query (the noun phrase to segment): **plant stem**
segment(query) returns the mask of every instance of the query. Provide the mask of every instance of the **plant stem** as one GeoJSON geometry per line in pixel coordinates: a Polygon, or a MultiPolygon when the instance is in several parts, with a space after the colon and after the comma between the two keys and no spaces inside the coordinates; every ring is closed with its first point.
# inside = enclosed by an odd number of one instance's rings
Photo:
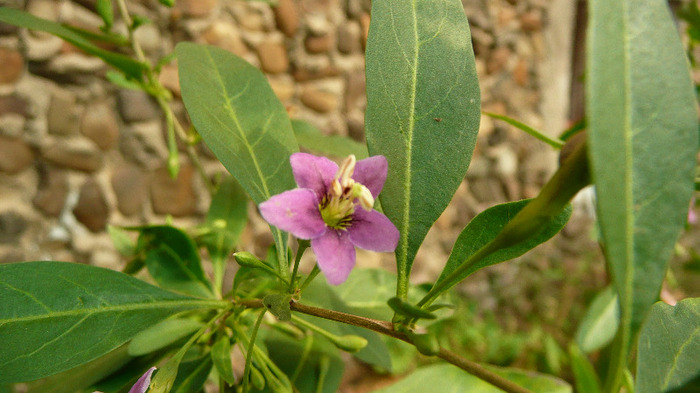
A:
{"type": "Polygon", "coordinates": [[[155,98],[164,114],[168,125],[169,145],[169,151],[173,149],[175,134],[186,144],[186,153],[192,164],[197,170],[202,180],[211,195],[215,188],[209,179],[193,146],[189,141],[186,133],[179,122],[174,115],[169,105],[171,97],[163,93],[168,91],[160,82],[154,73],[152,65],[146,58],[144,53],[138,41],[135,39],[132,20],[128,11],[125,0],[117,0],[117,4],[120,14],[126,25],[128,33],[129,41],[138,61],[146,64],[145,75],[147,79],[147,87],[145,91],[155,98]]]}
{"type": "Polygon", "coordinates": [[[301,257],[306,249],[310,246],[310,241],[306,240],[297,239],[298,244],[298,248],[295,256],[295,260],[294,264],[291,278],[289,281],[289,293],[294,293],[297,273],[301,257]]]}
{"type": "Polygon", "coordinates": [[[565,143],[561,140],[557,138],[552,138],[548,136],[542,132],[531,127],[525,124],[510,117],[490,112],[482,111],[482,114],[486,115],[493,118],[504,121],[509,124],[512,125],[521,130],[556,149],[561,149],[565,143]]]}
{"type": "MultiPolygon", "coordinates": [[[[414,346],[412,341],[406,334],[394,330],[394,324],[390,322],[368,318],[346,313],[305,305],[291,300],[290,305],[291,310],[325,319],[360,327],[388,336],[401,340],[414,346]]],[[[532,393],[531,391],[520,386],[506,379],[475,362],[465,359],[454,353],[443,348],[442,347],[436,356],[489,383],[509,393],[532,393]]],[[[237,304],[250,308],[257,308],[264,307],[263,303],[261,299],[238,300],[237,304]]]]}
{"type": "Polygon", "coordinates": [[[249,378],[253,352],[257,333],[267,310],[264,307],[257,319],[252,332],[251,335],[246,356],[243,377],[243,386],[242,388],[243,392],[247,392],[249,378]]]}

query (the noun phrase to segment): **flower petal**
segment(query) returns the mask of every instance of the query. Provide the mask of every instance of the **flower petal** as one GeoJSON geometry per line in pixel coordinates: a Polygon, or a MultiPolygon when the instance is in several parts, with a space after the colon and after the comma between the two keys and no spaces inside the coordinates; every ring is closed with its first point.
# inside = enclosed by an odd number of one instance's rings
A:
{"type": "Polygon", "coordinates": [[[349,240],[356,246],[365,249],[378,252],[389,252],[395,250],[399,239],[399,231],[389,219],[383,214],[375,210],[369,211],[365,211],[361,209],[357,209],[354,214],[352,223],[348,228],[349,240]]]}
{"type": "Polygon", "coordinates": [[[328,188],[333,180],[338,170],[338,165],[334,162],[324,157],[320,157],[305,153],[295,153],[290,156],[290,161],[296,183],[301,188],[311,189],[315,191],[319,201],[327,194],[328,188]]]}
{"type": "Polygon", "coordinates": [[[353,245],[348,239],[347,233],[343,231],[329,230],[325,234],[311,240],[311,245],[313,250],[316,255],[318,265],[320,269],[326,277],[328,282],[333,285],[337,285],[343,283],[347,278],[355,264],[355,250],[353,245]]]}
{"type": "Polygon", "coordinates": [[[142,376],[138,380],[129,391],[129,393],[144,393],[149,388],[151,381],[151,377],[152,373],[156,370],[156,367],[152,367],[142,376]]]}
{"type": "Polygon", "coordinates": [[[262,217],[270,224],[280,229],[291,233],[298,238],[303,239],[311,239],[321,235],[325,232],[326,227],[319,211],[318,200],[313,190],[308,189],[298,188],[274,196],[259,205],[259,207],[262,217]]]}
{"type": "Polygon", "coordinates": [[[376,199],[383,187],[387,176],[388,167],[388,163],[385,157],[380,155],[376,155],[359,161],[357,161],[354,173],[352,177],[355,181],[361,183],[369,189],[375,199],[376,199]]]}

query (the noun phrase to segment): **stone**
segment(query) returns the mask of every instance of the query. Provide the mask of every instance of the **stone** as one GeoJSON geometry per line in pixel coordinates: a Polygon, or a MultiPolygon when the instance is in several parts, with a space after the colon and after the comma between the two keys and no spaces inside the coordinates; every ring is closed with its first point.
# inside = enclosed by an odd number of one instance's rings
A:
{"type": "Polygon", "coordinates": [[[181,97],[181,90],[179,80],[179,73],[177,65],[172,64],[168,64],[162,68],[160,73],[158,77],[160,82],[164,87],[170,91],[177,97],[181,97]]]}
{"type": "Polygon", "coordinates": [[[103,164],[103,155],[93,143],[84,139],[71,139],[67,140],[56,140],[41,149],[41,156],[49,162],[59,166],[86,172],[93,172],[101,168],[103,164]]]}
{"type": "Polygon", "coordinates": [[[536,32],[541,30],[543,23],[542,18],[542,14],[541,10],[537,9],[533,9],[526,12],[520,16],[520,23],[522,30],[528,33],[536,32]]]}
{"type": "Polygon", "coordinates": [[[147,180],[145,175],[138,167],[128,164],[124,164],[115,168],[111,178],[111,185],[116,197],[118,210],[125,216],[131,216],[141,212],[147,195],[147,180]]]}
{"type": "Polygon", "coordinates": [[[293,82],[285,78],[268,78],[270,85],[274,92],[277,96],[280,101],[286,101],[290,99],[294,96],[295,90],[295,86],[293,82]]]}
{"type": "Polygon", "coordinates": [[[366,84],[365,73],[359,70],[347,74],[345,87],[345,101],[344,103],[346,112],[350,112],[354,109],[364,109],[366,102],[366,84]]]}
{"type": "Polygon", "coordinates": [[[69,190],[68,179],[65,171],[56,169],[45,165],[40,165],[38,169],[39,179],[37,193],[33,199],[33,203],[35,207],[49,217],[58,217],[62,210],[69,190]]]}
{"type": "Polygon", "coordinates": [[[88,106],[83,116],[80,129],[82,134],[89,138],[102,150],[108,150],[114,147],[119,137],[119,128],[117,120],[113,110],[104,103],[96,103],[88,106]]]}
{"type": "Polygon", "coordinates": [[[104,230],[110,213],[104,193],[98,183],[90,177],[83,185],[80,190],[78,201],[73,211],[73,213],[77,220],[84,225],[92,232],[99,232],[104,230]]]}
{"type": "Polygon", "coordinates": [[[503,70],[506,66],[509,59],[510,59],[511,53],[510,49],[504,46],[501,46],[492,51],[486,64],[486,70],[488,74],[492,74],[497,73],[503,70]]]}
{"type": "Polygon", "coordinates": [[[18,27],[7,23],[1,22],[0,23],[0,35],[15,35],[18,29],[18,27]]]}
{"type": "Polygon", "coordinates": [[[337,44],[339,52],[346,54],[359,53],[362,49],[362,35],[361,28],[358,22],[354,21],[347,21],[338,26],[338,44],[337,44]]]}
{"type": "Polygon", "coordinates": [[[201,38],[205,43],[216,46],[229,51],[237,55],[242,57],[248,54],[249,50],[243,41],[240,33],[236,27],[229,23],[221,21],[216,21],[206,30],[202,33],[201,38]]]}
{"type": "Polygon", "coordinates": [[[163,39],[157,26],[153,24],[146,24],[139,27],[134,33],[134,37],[136,41],[140,44],[142,49],[147,52],[155,52],[162,48],[163,43],[163,39]]]}
{"type": "Polygon", "coordinates": [[[289,66],[289,61],[286,50],[283,44],[279,42],[272,42],[266,41],[257,46],[257,51],[261,64],[262,71],[272,74],[276,74],[286,72],[289,66]]]}
{"type": "Polygon", "coordinates": [[[79,110],[76,100],[76,95],[66,89],[55,89],[51,95],[47,116],[48,131],[52,134],[57,135],[74,135],[78,133],[80,123],[79,110]]]}
{"type": "Polygon", "coordinates": [[[176,7],[180,10],[186,15],[192,17],[202,17],[206,16],[210,13],[216,8],[218,4],[218,0],[178,0],[176,3],[176,7]]]}
{"type": "Polygon", "coordinates": [[[370,14],[366,12],[362,14],[360,18],[361,34],[363,48],[367,46],[366,45],[368,37],[370,24],[371,19],[370,14]]]}
{"type": "Polygon", "coordinates": [[[257,4],[253,2],[231,2],[230,7],[238,25],[245,30],[253,32],[260,32],[273,29],[274,22],[274,18],[268,6],[264,4],[257,4]]]}
{"type": "Polygon", "coordinates": [[[25,117],[28,115],[28,105],[26,100],[18,95],[12,94],[13,95],[0,96],[0,117],[6,114],[16,114],[25,117]]]}
{"type": "Polygon", "coordinates": [[[298,82],[303,82],[313,80],[323,79],[340,75],[341,71],[336,67],[332,65],[328,65],[320,68],[303,68],[295,69],[293,73],[293,78],[298,82]]]}
{"type": "Polygon", "coordinates": [[[364,116],[362,112],[357,111],[347,116],[347,122],[348,136],[354,140],[361,142],[365,142],[364,116]]]}
{"type": "Polygon", "coordinates": [[[20,239],[27,227],[27,220],[15,211],[10,210],[8,211],[3,211],[0,215],[0,243],[9,244],[16,244],[20,239]]]}
{"type": "Polygon", "coordinates": [[[5,84],[14,84],[22,76],[24,69],[24,60],[20,52],[16,51],[16,50],[0,47],[0,85],[5,84]]]}
{"type": "Polygon", "coordinates": [[[156,105],[148,94],[142,91],[124,89],[119,91],[117,95],[118,99],[118,106],[122,119],[126,122],[139,122],[153,119],[157,117],[158,111],[156,105]]]}
{"type": "Polygon", "coordinates": [[[317,112],[326,113],[333,111],[338,106],[338,97],[334,94],[311,87],[303,88],[300,99],[303,104],[317,112]]]}
{"type": "Polygon", "coordinates": [[[278,29],[284,33],[288,37],[293,37],[298,30],[299,24],[299,14],[296,6],[293,0],[278,0],[276,5],[273,9],[275,19],[278,29]]]}
{"type": "Polygon", "coordinates": [[[168,155],[168,149],[165,141],[163,137],[163,127],[159,121],[150,121],[152,122],[134,123],[123,128],[119,140],[119,148],[122,156],[133,163],[137,163],[146,168],[152,169],[161,165],[163,161],[168,155]]]}
{"type": "Polygon", "coordinates": [[[3,136],[0,136],[0,172],[12,175],[19,173],[31,165],[34,159],[34,153],[28,144],[19,138],[11,138],[3,136]]]}
{"type": "Polygon", "coordinates": [[[530,72],[527,61],[524,59],[519,59],[514,68],[512,73],[513,75],[513,79],[519,86],[524,87],[528,86],[530,81],[530,72]]]}
{"type": "Polygon", "coordinates": [[[316,54],[325,53],[329,51],[333,46],[333,37],[329,34],[323,34],[325,35],[317,36],[311,35],[306,38],[304,42],[305,47],[308,52],[312,54],[316,54]]]}
{"type": "Polygon", "coordinates": [[[151,200],[154,212],[163,215],[167,214],[178,217],[187,216],[196,213],[196,197],[193,183],[194,171],[193,167],[189,165],[183,165],[180,169],[177,179],[172,179],[168,171],[167,167],[161,167],[154,172],[151,186],[151,200]]]}
{"type": "Polygon", "coordinates": [[[38,62],[43,62],[52,58],[58,54],[63,47],[64,43],[59,37],[49,35],[38,37],[28,33],[26,41],[26,56],[29,61],[38,62]]]}

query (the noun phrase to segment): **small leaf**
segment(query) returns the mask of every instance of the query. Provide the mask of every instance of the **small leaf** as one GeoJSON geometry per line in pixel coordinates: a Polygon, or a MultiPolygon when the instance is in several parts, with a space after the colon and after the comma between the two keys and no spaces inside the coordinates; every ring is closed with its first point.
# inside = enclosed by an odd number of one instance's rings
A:
{"type": "Polygon", "coordinates": [[[170,391],[170,393],[186,393],[199,392],[205,383],[213,365],[212,359],[209,353],[207,353],[202,356],[191,360],[186,360],[181,363],[178,370],[176,378],[170,391]]]}
{"type": "Polygon", "coordinates": [[[134,337],[129,345],[128,351],[131,356],[140,356],[151,353],[168,346],[196,331],[203,326],[202,322],[190,319],[179,318],[177,319],[168,319],[160,322],[141,332],[134,337]]]}
{"type": "Polygon", "coordinates": [[[233,251],[247,222],[247,203],[248,199],[243,190],[233,177],[225,178],[214,195],[206,219],[206,227],[209,231],[200,240],[206,245],[214,267],[214,275],[217,279],[217,285],[221,281],[227,260],[233,251]]]}
{"type": "Polygon", "coordinates": [[[121,88],[132,90],[144,91],[144,86],[137,82],[133,80],[127,79],[123,73],[111,70],[106,72],[106,78],[113,84],[121,88]]]}
{"type": "MultiPolygon", "coordinates": [[[[450,364],[437,364],[418,369],[402,380],[388,387],[374,391],[374,393],[404,393],[427,392],[454,393],[462,393],[466,391],[470,393],[503,393],[501,390],[478,378],[450,364]]],[[[521,370],[509,369],[499,369],[490,366],[489,369],[514,382],[534,392],[559,393],[571,393],[571,387],[564,382],[553,377],[541,375],[521,370]]]]}
{"type": "Polygon", "coordinates": [[[385,214],[398,228],[401,236],[396,251],[398,277],[397,296],[406,300],[410,270],[417,251],[429,230],[447,206],[464,177],[473,153],[480,120],[480,93],[469,27],[462,2],[458,0],[427,0],[416,2],[401,0],[372,1],[371,20],[366,53],[367,104],[366,117],[366,135],[369,154],[386,156],[389,167],[385,186],[379,197],[385,214]]]}
{"type": "Polygon", "coordinates": [[[0,383],[27,381],[51,375],[88,362],[111,351],[124,343],[140,331],[175,313],[190,310],[220,308],[226,306],[226,302],[196,299],[168,292],[122,273],[92,266],[57,262],[26,262],[20,263],[0,264],[0,334],[3,339],[3,346],[0,352],[0,383]]]}
{"type": "Polygon", "coordinates": [[[402,315],[408,317],[412,319],[436,319],[436,316],[433,314],[412,304],[403,301],[397,297],[392,297],[387,303],[397,314],[402,315]]]}
{"type": "Polygon", "coordinates": [[[151,275],[161,286],[195,296],[204,297],[213,297],[211,286],[202,269],[200,258],[194,242],[189,236],[179,229],[169,226],[150,226],[141,228],[141,234],[138,240],[138,250],[146,253],[146,264],[151,275]]]}
{"type": "Polygon", "coordinates": [[[117,227],[108,224],[107,229],[108,233],[116,249],[122,256],[127,257],[132,257],[135,252],[136,242],[128,235],[126,231],[118,227],[117,227]]]}
{"type": "Polygon", "coordinates": [[[597,295],[591,304],[586,313],[578,328],[576,336],[576,343],[581,350],[586,353],[590,353],[600,349],[612,342],[618,329],[619,323],[619,307],[616,292],[612,286],[606,288],[597,295]]]}
{"type": "Polygon", "coordinates": [[[291,121],[295,136],[300,146],[306,149],[321,153],[324,155],[329,155],[343,158],[348,156],[353,153],[358,160],[363,159],[368,157],[367,148],[364,144],[356,141],[348,137],[337,135],[325,135],[319,130],[307,121],[293,119],[291,121]]]}
{"type": "Polygon", "coordinates": [[[280,321],[287,321],[291,320],[291,316],[290,305],[291,296],[287,294],[281,294],[277,293],[275,294],[269,294],[263,298],[263,303],[268,310],[280,321]]]}
{"type": "Polygon", "coordinates": [[[100,48],[75,31],[58,23],[37,17],[19,10],[7,7],[0,7],[0,21],[9,24],[49,33],[59,37],[86,52],[100,58],[109,64],[133,78],[140,80],[145,69],[145,65],[127,56],[105,50],[100,48]]]}
{"type": "Polygon", "coordinates": [[[573,343],[569,348],[571,367],[575,377],[576,392],[595,393],[600,393],[601,391],[600,383],[596,374],[594,367],[584,353],[573,343]]]}
{"type": "MultiPolygon", "coordinates": [[[[297,316],[337,336],[349,335],[354,335],[362,337],[368,341],[368,345],[358,352],[352,355],[365,362],[379,367],[385,370],[391,370],[391,359],[386,346],[377,334],[368,330],[353,326],[341,324],[308,316],[302,314],[297,316]]],[[[303,292],[302,303],[310,305],[330,309],[342,312],[354,313],[354,310],[346,305],[328,284],[319,280],[314,280],[303,292]]]]}
{"type": "Polygon", "coordinates": [[[96,10],[98,14],[102,19],[104,23],[104,30],[110,30],[113,24],[114,18],[112,4],[112,0],[96,0],[96,10]]]}
{"type": "Polygon", "coordinates": [[[700,377],[700,363],[697,357],[700,352],[700,298],[689,298],[679,302],[676,306],[671,306],[661,302],[654,304],[645,323],[642,328],[638,343],[638,351],[636,393],[668,392],[680,387],[692,380],[700,377]]]}
{"type": "MultiPolygon", "coordinates": [[[[215,47],[182,42],[176,48],[183,101],[194,126],[207,145],[227,169],[237,180],[256,204],[266,201],[272,196],[294,188],[295,184],[289,160],[290,155],[299,150],[286,110],[274,93],[262,72],[231,52],[215,47]]],[[[273,235],[278,251],[279,270],[288,276],[286,235],[273,226],[273,235]]]]}
{"type": "Polygon", "coordinates": [[[220,377],[230,386],[235,384],[235,378],[232,367],[231,348],[230,338],[226,335],[222,335],[215,343],[212,347],[211,352],[212,361],[220,377]]]}
{"type": "MultiPolygon", "coordinates": [[[[443,281],[464,262],[470,257],[497,237],[503,227],[522,209],[528,204],[529,200],[511,202],[497,205],[487,209],[472,219],[460,234],[455,243],[449,258],[442,272],[435,285],[443,281]]],[[[488,266],[516,258],[551,238],[563,228],[571,214],[571,208],[569,207],[543,225],[540,231],[535,233],[528,239],[507,247],[502,248],[488,255],[473,265],[459,277],[454,279],[452,285],[457,283],[476,271],[488,266]]]]}

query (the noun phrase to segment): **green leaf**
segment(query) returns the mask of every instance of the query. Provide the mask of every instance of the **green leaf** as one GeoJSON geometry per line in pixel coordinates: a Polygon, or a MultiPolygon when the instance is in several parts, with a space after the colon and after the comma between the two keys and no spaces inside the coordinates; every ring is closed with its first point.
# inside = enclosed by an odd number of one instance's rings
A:
{"type": "MultiPolygon", "coordinates": [[[[391,358],[385,345],[381,340],[377,333],[357,327],[334,322],[301,314],[295,314],[301,318],[337,336],[354,335],[362,337],[368,341],[368,345],[361,350],[352,355],[365,362],[379,367],[385,370],[391,370],[391,358]]],[[[354,313],[354,310],[346,305],[331,288],[320,280],[314,280],[303,292],[302,303],[310,305],[330,309],[341,312],[354,313]]]]}
{"type": "Polygon", "coordinates": [[[294,385],[299,392],[312,392],[337,393],[340,385],[345,365],[337,349],[321,336],[317,335],[310,336],[311,344],[305,359],[303,359],[304,345],[299,341],[277,332],[272,332],[265,337],[266,346],[275,349],[270,352],[270,358],[283,372],[291,377],[297,372],[297,368],[300,367],[294,385]],[[319,382],[319,370],[322,357],[330,359],[330,368],[323,381],[323,385],[320,391],[316,389],[319,382]]]}
{"type": "Polygon", "coordinates": [[[109,64],[135,79],[140,80],[146,67],[145,65],[127,56],[112,52],[102,49],[95,45],[75,30],[61,24],[34,16],[25,12],[15,9],[7,7],[0,7],[0,22],[49,33],[59,37],[86,52],[100,58],[109,64]]]}
{"type": "Polygon", "coordinates": [[[401,315],[406,316],[412,319],[437,319],[436,315],[433,314],[425,310],[410,303],[403,301],[397,297],[391,297],[387,303],[395,313],[401,315]]]}
{"type": "Polygon", "coordinates": [[[128,257],[132,257],[135,252],[136,242],[128,235],[126,231],[121,228],[110,225],[108,225],[107,228],[108,233],[116,250],[123,256],[128,257]]]}
{"type": "Polygon", "coordinates": [[[208,249],[214,268],[214,275],[217,288],[220,288],[227,260],[233,251],[247,223],[247,197],[244,191],[232,176],[224,179],[213,197],[206,219],[206,225],[208,232],[201,239],[208,249]]]}
{"type": "Polygon", "coordinates": [[[122,346],[94,360],[75,368],[29,383],[26,391],[29,393],[75,393],[99,381],[120,369],[133,359],[127,352],[127,344],[122,346]]]}
{"type": "Polygon", "coordinates": [[[594,368],[584,353],[573,343],[569,348],[571,367],[575,377],[576,392],[597,393],[601,392],[600,384],[594,368]]]}
{"type": "Polygon", "coordinates": [[[196,320],[184,318],[178,318],[174,319],[168,319],[160,322],[142,331],[133,338],[129,345],[128,351],[131,356],[140,356],[145,355],[166,347],[189,335],[205,325],[201,322],[196,320]]]}
{"type": "Polygon", "coordinates": [[[471,159],[480,121],[480,95],[468,22],[464,14],[462,2],[458,0],[426,0],[422,1],[387,0],[372,2],[372,18],[367,45],[366,60],[367,90],[366,135],[370,155],[385,155],[389,164],[388,176],[380,198],[384,212],[400,231],[400,240],[396,250],[398,278],[397,296],[405,300],[408,289],[408,277],[417,251],[428,231],[446,207],[463,179],[471,159]]]}
{"type": "Polygon", "coordinates": [[[205,383],[213,365],[212,359],[209,353],[208,353],[196,358],[188,360],[186,359],[182,361],[178,369],[177,377],[174,382],[172,387],[169,393],[186,393],[199,392],[205,383]]]}
{"type": "MultiPolygon", "coordinates": [[[[389,387],[372,391],[376,393],[411,393],[423,391],[428,392],[453,393],[462,393],[466,391],[470,393],[503,393],[501,390],[478,378],[450,364],[437,364],[418,369],[407,377],[389,387]]],[[[564,382],[553,377],[545,376],[514,369],[502,369],[488,368],[536,393],[571,393],[571,388],[564,382]]]]}
{"type": "Polygon", "coordinates": [[[621,323],[609,381],[605,390],[615,390],[621,381],[631,343],[649,308],[657,299],[672,249],[686,221],[688,205],[691,196],[698,144],[696,104],[685,53],[667,3],[663,0],[594,0],[589,3],[589,24],[586,80],[589,154],[592,176],[596,187],[597,208],[607,262],[620,301],[621,323]]]}
{"type": "Polygon", "coordinates": [[[226,306],[225,302],[191,298],[168,292],[116,271],[91,266],[57,262],[25,262],[0,265],[0,326],[0,335],[3,339],[3,347],[0,353],[0,383],[27,381],[51,375],[93,360],[120,346],[140,331],[173,314],[188,310],[221,308],[226,306]]]}
{"type": "Polygon", "coordinates": [[[266,295],[263,299],[263,303],[266,308],[280,321],[287,321],[291,320],[291,316],[290,305],[291,295],[285,294],[275,293],[266,295]]]}
{"type": "Polygon", "coordinates": [[[619,326],[619,307],[616,293],[613,287],[607,287],[597,295],[591,304],[579,326],[576,335],[576,343],[583,352],[590,353],[600,349],[612,342],[619,326]]]}
{"type": "Polygon", "coordinates": [[[666,392],[680,387],[690,380],[700,377],[700,362],[697,357],[700,352],[700,298],[691,298],[680,301],[675,307],[661,302],[654,304],[641,330],[638,346],[636,393],[666,392]]]}
{"type": "Polygon", "coordinates": [[[215,343],[212,347],[211,352],[212,361],[219,375],[229,386],[235,384],[235,378],[232,367],[231,348],[230,338],[226,335],[222,335],[215,343]]]}
{"type": "Polygon", "coordinates": [[[209,281],[204,274],[198,252],[195,243],[189,236],[179,229],[169,226],[148,226],[141,229],[141,234],[138,240],[138,250],[146,253],[146,264],[151,275],[162,287],[198,297],[212,297],[213,293],[209,281]]]}
{"type": "Polygon", "coordinates": [[[114,19],[112,4],[112,0],[96,0],[96,10],[98,14],[102,19],[105,25],[105,30],[111,29],[114,19]]]}
{"type": "Polygon", "coordinates": [[[343,158],[348,156],[353,153],[358,160],[363,159],[368,157],[367,148],[364,144],[345,136],[335,135],[325,135],[310,123],[303,120],[293,119],[291,122],[296,139],[300,145],[306,149],[324,154],[343,158]]]}
{"type": "MultiPolygon", "coordinates": [[[[497,205],[487,209],[472,219],[460,234],[455,243],[449,258],[442,272],[435,285],[441,283],[464,262],[479,250],[495,239],[505,225],[522,209],[527,205],[530,200],[521,200],[497,205]]],[[[448,288],[454,285],[476,271],[488,266],[516,258],[549,239],[561,230],[568,220],[571,214],[570,206],[545,224],[539,232],[533,233],[529,239],[517,243],[508,247],[501,248],[475,263],[467,270],[449,283],[448,288]]]]}
{"type": "MultiPolygon", "coordinates": [[[[272,196],[295,187],[289,157],[298,147],[287,112],[272,90],[262,72],[234,54],[219,48],[182,42],[176,48],[183,101],[192,121],[198,132],[209,147],[228,170],[234,176],[256,204],[266,201],[272,196]]],[[[280,271],[289,276],[288,270],[286,237],[278,229],[272,228],[278,252],[280,271]]]]}

